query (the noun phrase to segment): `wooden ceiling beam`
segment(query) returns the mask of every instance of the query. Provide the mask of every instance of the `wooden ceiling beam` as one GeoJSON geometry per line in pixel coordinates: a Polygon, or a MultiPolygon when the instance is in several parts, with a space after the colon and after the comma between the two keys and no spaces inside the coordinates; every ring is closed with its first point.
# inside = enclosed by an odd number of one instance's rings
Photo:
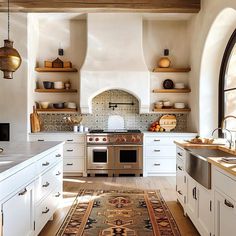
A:
{"type": "MultiPolygon", "coordinates": [[[[168,13],[196,13],[200,11],[200,0],[128,0],[88,0],[25,0],[27,1],[20,0],[10,0],[10,5],[11,11],[30,12],[99,12],[109,11],[116,12],[145,12],[168,13]]],[[[7,5],[7,0],[0,0],[0,11],[6,11],[7,5]]]]}

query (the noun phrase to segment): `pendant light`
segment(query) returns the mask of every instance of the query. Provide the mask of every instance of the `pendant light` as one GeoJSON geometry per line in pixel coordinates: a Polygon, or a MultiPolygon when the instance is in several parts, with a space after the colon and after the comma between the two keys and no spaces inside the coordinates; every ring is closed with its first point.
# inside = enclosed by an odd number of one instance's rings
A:
{"type": "Polygon", "coordinates": [[[1,47],[0,50],[0,70],[2,70],[4,74],[3,78],[8,79],[12,79],[13,77],[13,72],[14,72],[20,67],[21,63],[21,58],[17,50],[13,48],[13,41],[10,40],[10,19],[9,4],[9,0],[8,1],[8,39],[5,39],[4,42],[4,47],[1,47]]]}

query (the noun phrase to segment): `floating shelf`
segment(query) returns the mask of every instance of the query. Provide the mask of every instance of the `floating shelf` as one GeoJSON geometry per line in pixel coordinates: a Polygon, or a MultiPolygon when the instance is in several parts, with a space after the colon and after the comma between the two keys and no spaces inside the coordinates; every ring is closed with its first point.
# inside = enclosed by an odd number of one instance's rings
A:
{"type": "Polygon", "coordinates": [[[191,71],[191,68],[156,68],[152,71],[155,72],[169,72],[167,73],[177,72],[182,73],[180,72],[184,73],[182,72],[187,72],[191,71]]]}
{"type": "Polygon", "coordinates": [[[183,89],[155,89],[154,88],[153,93],[190,93],[191,91],[191,89],[185,88],[183,89]]]}
{"type": "Polygon", "coordinates": [[[37,112],[77,112],[77,109],[68,108],[58,109],[50,108],[46,108],[48,109],[37,109],[37,112]]]}
{"type": "Polygon", "coordinates": [[[183,113],[190,112],[191,110],[190,108],[186,108],[180,109],[172,108],[168,109],[170,108],[166,109],[165,108],[161,109],[153,109],[153,112],[158,113],[183,113]]]}
{"type": "Polygon", "coordinates": [[[35,89],[35,92],[42,93],[77,93],[77,89],[35,89]]]}
{"type": "Polygon", "coordinates": [[[39,67],[34,69],[36,70],[34,71],[41,72],[75,72],[79,71],[75,68],[51,68],[39,67]]]}

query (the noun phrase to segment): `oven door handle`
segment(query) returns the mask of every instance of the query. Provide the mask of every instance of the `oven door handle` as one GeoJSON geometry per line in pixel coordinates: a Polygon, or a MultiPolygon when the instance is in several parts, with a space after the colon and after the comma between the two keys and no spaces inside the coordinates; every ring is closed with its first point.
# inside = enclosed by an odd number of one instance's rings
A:
{"type": "Polygon", "coordinates": [[[118,145],[113,145],[111,146],[118,147],[123,147],[121,148],[126,147],[143,147],[143,145],[141,144],[127,144],[129,145],[125,144],[121,145],[122,144],[116,144],[118,145]]]}

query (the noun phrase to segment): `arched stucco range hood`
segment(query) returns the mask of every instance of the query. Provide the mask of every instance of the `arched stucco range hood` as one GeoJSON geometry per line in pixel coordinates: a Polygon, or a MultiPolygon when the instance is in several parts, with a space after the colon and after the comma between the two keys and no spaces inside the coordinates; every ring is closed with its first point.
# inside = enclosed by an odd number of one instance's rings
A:
{"type": "Polygon", "coordinates": [[[140,113],[148,113],[150,104],[150,74],[144,60],[142,40],[142,16],[138,14],[118,13],[93,13],[88,14],[87,23],[87,30],[88,34],[87,43],[87,52],[84,64],[81,69],[80,88],[80,107],[82,113],[92,113],[92,99],[101,92],[112,89],[116,89],[123,90],[135,96],[139,101],[139,109],[140,113]]]}

